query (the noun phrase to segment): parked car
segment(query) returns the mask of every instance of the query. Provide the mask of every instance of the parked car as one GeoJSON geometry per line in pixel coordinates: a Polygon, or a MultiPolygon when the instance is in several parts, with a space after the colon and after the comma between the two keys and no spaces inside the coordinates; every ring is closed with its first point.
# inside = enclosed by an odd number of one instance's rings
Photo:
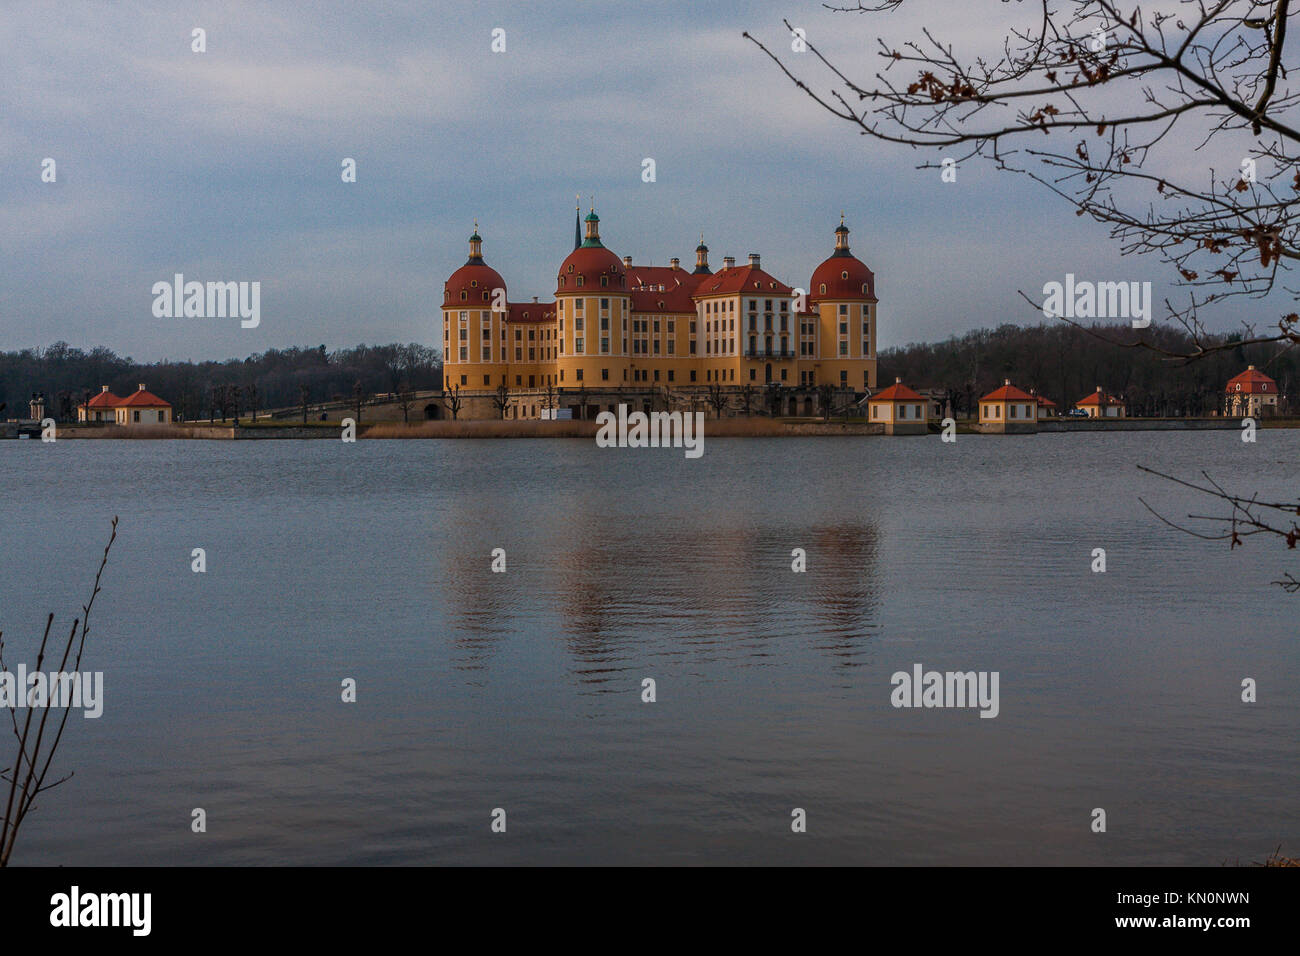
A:
{"type": "Polygon", "coordinates": [[[1069,410],[1065,413],[1067,417],[1089,417],[1087,410],[1075,408],[1069,410]]]}

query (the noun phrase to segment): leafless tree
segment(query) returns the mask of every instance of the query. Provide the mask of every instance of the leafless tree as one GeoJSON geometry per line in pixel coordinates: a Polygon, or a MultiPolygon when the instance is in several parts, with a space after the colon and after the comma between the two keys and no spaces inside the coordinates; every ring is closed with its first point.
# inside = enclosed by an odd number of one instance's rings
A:
{"type": "MultiPolygon", "coordinates": [[[[1276,331],[1246,325],[1243,340],[1228,344],[1205,330],[1201,316],[1207,306],[1234,296],[1262,297],[1278,286],[1295,300],[1300,293],[1281,284],[1282,275],[1300,256],[1296,193],[1300,188],[1300,130],[1289,117],[1300,98],[1284,59],[1293,0],[1177,0],[1152,13],[1107,0],[1030,0],[989,5],[998,15],[1023,17],[995,57],[962,59],[952,44],[929,28],[899,46],[877,40],[880,69],[868,80],[851,79],[852,68],[833,63],[809,40],[799,71],[767,45],[745,33],[815,104],[879,142],[938,151],[921,169],[980,159],[1003,171],[1026,175],[1108,229],[1124,254],[1152,254],[1174,270],[1187,302],[1164,307],[1194,338],[1191,349],[1170,353],[1138,331],[1114,344],[1163,352],[1171,360],[1187,362],[1221,349],[1259,342],[1300,345],[1300,315],[1288,309],[1277,317],[1276,331]],[[1207,157],[1199,166],[1187,162],[1189,150],[1207,157]]],[[[874,20],[901,7],[905,0],[877,0],[852,6],[825,5],[874,20]]]]}
{"type": "MultiPolygon", "coordinates": [[[[1249,497],[1229,492],[1206,472],[1200,472],[1205,484],[1188,481],[1139,465],[1139,470],[1201,493],[1220,502],[1227,512],[1215,515],[1188,514],[1186,519],[1203,523],[1195,527],[1180,524],[1166,517],[1141,498],[1138,499],[1150,512],[1170,527],[1204,540],[1229,542],[1230,549],[1244,546],[1246,538],[1261,534],[1278,539],[1293,551],[1300,540],[1300,526],[1295,519],[1300,513],[1300,499],[1288,501],[1261,501],[1256,494],[1249,497]]],[[[1282,579],[1272,582],[1290,593],[1300,592],[1300,582],[1290,573],[1285,573],[1282,579]]]]}
{"type": "Polygon", "coordinates": [[[395,394],[396,401],[402,411],[404,424],[409,424],[409,411],[415,401],[415,393],[410,387],[409,382],[404,380],[399,382],[395,394]]]}
{"type": "Polygon", "coordinates": [[[817,393],[819,401],[819,406],[824,421],[829,421],[833,413],[836,390],[835,386],[827,383],[817,386],[817,393]]]}
{"type": "Polygon", "coordinates": [[[459,385],[454,385],[449,389],[444,389],[442,396],[442,400],[445,406],[451,414],[453,420],[458,419],[458,414],[463,405],[463,400],[460,395],[459,385]]]}
{"type": "Polygon", "coordinates": [[[707,386],[706,399],[709,406],[713,409],[715,418],[720,418],[730,403],[730,396],[723,386],[715,383],[707,386]]]}
{"type": "Polygon", "coordinates": [[[299,386],[299,398],[301,406],[303,424],[306,425],[308,421],[309,401],[310,390],[307,384],[301,383],[299,386]]]}
{"type": "MultiPolygon", "coordinates": [[[[40,795],[53,789],[73,776],[72,772],[49,783],[45,782],[59,746],[72,708],[66,705],[53,725],[49,725],[51,712],[57,708],[47,706],[42,708],[28,707],[20,730],[16,709],[8,707],[12,732],[17,744],[17,753],[13,763],[0,771],[0,779],[9,784],[3,817],[0,821],[0,867],[8,866],[19,829],[40,795]],[[38,720],[33,718],[38,708],[42,712],[38,720]],[[47,736],[47,725],[52,734],[47,736]]],[[[110,538],[104,550],[89,600],[83,607],[83,616],[73,621],[60,658],[58,673],[79,673],[89,627],[91,609],[101,589],[101,582],[111,548],[115,540],[118,519],[112,518],[110,538]]],[[[48,650],[57,654],[57,648],[48,646],[54,618],[53,612],[48,617],[36,659],[35,672],[42,672],[48,650]]],[[[3,632],[0,632],[0,673],[5,673],[3,632]]],[[[28,688],[21,688],[20,693],[28,694],[28,688]]]]}
{"type": "Polygon", "coordinates": [[[506,413],[510,406],[511,397],[509,387],[503,382],[498,387],[493,397],[493,405],[499,412],[502,419],[506,419],[506,413]]]}
{"type": "Polygon", "coordinates": [[[356,425],[360,425],[362,417],[362,408],[365,395],[363,385],[359,378],[354,382],[352,398],[354,407],[356,425]]]}
{"type": "Polygon", "coordinates": [[[752,412],[753,403],[758,391],[756,387],[749,383],[745,383],[740,390],[740,395],[743,407],[744,413],[746,417],[750,417],[752,412]]]}

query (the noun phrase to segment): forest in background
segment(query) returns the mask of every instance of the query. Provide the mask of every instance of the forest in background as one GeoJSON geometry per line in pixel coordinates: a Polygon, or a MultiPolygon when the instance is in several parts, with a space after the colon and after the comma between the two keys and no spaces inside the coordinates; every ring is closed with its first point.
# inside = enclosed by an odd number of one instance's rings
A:
{"type": "MultiPolygon", "coordinates": [[[[1001,385],[1006,378],[1023,390],[1035,389],[1065,411],[1100,385],[1106,392],[1124,400],[1130,415],[1143,417],[1196,416],[1222,410],[1226,382],[1252,364],[1278,382],[1280,394],[1289,398],[1294,410],[1300,374],[1300,354],[1283,342],[1225,348],[1189,363],[1143,348],[1127,348],[1112,343],[1134,341],[1137,333],[1129,326],[1096,324],[1085,329],[1062,321],[1029,327],[1007,324],[994,329],[975,330],[937,343],[920,343],[884,350],[879,354],[878,385],[883,388],[899,377],[910,387],[946,390],[957,414],[968,412],[979,398],[1001,385]]],[[[1192,336],[1179,327],[1153,325],[1140,333],[1147,342],[1171,352],[1186,353],[1194,350],[1192,336]]],[[[1217,344],[1240,341],[1240,334],[1219,336],[1217,344]]]]}
{"type": "MultiPolygon", "coordinates": [[[[880,352],[878,386],[884,388],[898,377],[913,388],[944,390],[959,415],[1008,378],[1021,389],[1035,389],[1065,410],[1099,386],[1124,400],[1131,416],[1204,415],[1221,409],[1226,382],[1252,364],[1275,379],[1294,410],[1300,377],[1300,355],[1277,343],[1230,347],[1189,364],[1142,348],[1123,348],[1112,341],[1131,341],[1135,333],[1127,325],[1096,325],[1090,331],[1061,322],[1031,326],[1007,325],[968,332],[937,343],[914,343],[880,352]]],[[[329,352],[324,346],[274,349],[240,360],[138,363],[101,346],[85,351],[61,341],[45,349],[0,352],[0,402],[8,403],[0,418],[26,418],[28,400],[34,391],[46,395],[46,414],[64,421],[75,418],[75,406],[107,384],[116,395],[126,396],[141,383],[173,404],[177,417],[191,420],[235,411],[289,407],[391,393],[442,388],[442,362],[438,350],[418,344],[363,345],[329,352]]],[[[1192,349],[1192,337],[1180,328],[1154,326],[1142,332],[1147,341],[1174,353],[1192,349]]],[[[1233,343],[1231,334],[1218,341],[1233,343]]]]}
{"type": "Polygon", "coordinates": [[[325,347],[274,349],[245,358],[220,361],[139,363],[101,346],[85,351],[61,341],[45,349],[0,352],[0,402],[8,403],[0,418],[26,418],[32,392],[46,395],[46,415],[65,421],[74,419],[76,406],[105,386],[122,398],[142,385],[171,403],[179,420],[192,420],[231,412],[297,406],[305,400],[313,404],[353,398],[358,390],[366,396],[408,390],[441,389],[442,367],[439,351],[419,344],[364,345],[328,352],[325,347]]]}

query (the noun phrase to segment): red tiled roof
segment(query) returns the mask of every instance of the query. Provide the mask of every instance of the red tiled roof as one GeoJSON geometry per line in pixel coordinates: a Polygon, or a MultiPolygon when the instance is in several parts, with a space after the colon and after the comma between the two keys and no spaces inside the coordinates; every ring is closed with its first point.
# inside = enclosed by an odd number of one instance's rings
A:
{"type": "Polygon", "coordinates": [[[557,294],[597,295],[600,288],[617,289],[627,289],[624,283],[625,269],[623,263],[615,253],[602,246],[584,246],[571,252],[562,263],[557,279],[557,294]],[[601,276],[608,276],[608,285],[601,288],[599,280],[601,276]],[[577,276],[583,276],[583,287],[579,288],[576,281],[577,276]],[[564,286],[559,285],[559,279],[564,279],[564,286]]]}
{"type": "Polygon", "coordinates": [[[85,407],[92,408],[111,408],[120,404],[122,400],[111,392],[101,391],[85,403],[85,407]]]}
{"type": "Polygon", "coordinates": [[[457,269],[448,279],[444,286],[444,305],[450,307],[461,305],[465,307],[475,306],[482,308],[486,302],[490,306],[492,290],[506,287],[504,280],[496,270],[485,264],[466,264],[457,269]],[[467,292],[467,299],[463,304],[459,296],[462,291],[467,292]]]}
{"type": "Polygon", "coordinates": [[[811,301],[828,300],[846,300],[875,301],[874,275],[866,265],[851,255],[833,255],[820,264],[812,275],[809,296],[811,301]],[[820,292],[822,284],[826,284],[826,293],[820,292]]]}
{"type": "Polygon", "coordinates": [[[556,315],[556,308],[555,303],[531,302],[527,303],[508,303],[507,323],[533,323],[554,320],[556,315]]]}
{"type": "Polygon", "coordinates": [[[1012,385],[1007,384],[981,398],[980,402],[989,401],[1001,402],[1012,401],[1036,401],[1035,397],[1012,385]]]}
{"type": "Polygon", "coordinates": [[[700,280],[709,277],[704,275],[694,275],[679,268],[642,266],[633,265],[628,273],[628,281],[633,311],[657,313],[694,313],[696,310],[692,295],[700,280]]]}
{"type": "Polygon", "coordinates": [[[694,294],[698,297],[731,294],[741,294],[758,296],[767,295],[790,295],[793,291],[791,287],[782,283],[760,268],[746,265],[723,270],[711,276],[703,276],[703,280],[697,287],[694,294]]]}
{"type": "Polygon", "coordinates": [[[1251,366],[1247,371],[1243,372],[1229,380],[1224,392],[1241,393],[1266,393],[1277,394],[1277,383],[1268,376],[1256,370],[1251,366]]]}
{"type": "Polygon", "coordinates": [[[144,389],[140,389],[129,396],[118,401],[117,406],[170,408],[171,404],[144,389]]]}
{"type": "Polygon", "coordinates": [[[882,401],[925,401],[925,397],[905,385],[897,383],[871,396],[869,402],[882,401]]]}
{"type": "Polygon", "coordinates": [[[1110,406],[1118,406],[1123,405],[1123,402],[1101,391],[1097,391],[1092,393],[1076,402],[1076,406],[1088,406],[1104,404],[1110,406]]]}
{"type": "Polygon", "coordinates": [[[1046,407],[1056,407],[1056,403],[1040,395],[1034,395],[1038,405],[1046,407]]]}

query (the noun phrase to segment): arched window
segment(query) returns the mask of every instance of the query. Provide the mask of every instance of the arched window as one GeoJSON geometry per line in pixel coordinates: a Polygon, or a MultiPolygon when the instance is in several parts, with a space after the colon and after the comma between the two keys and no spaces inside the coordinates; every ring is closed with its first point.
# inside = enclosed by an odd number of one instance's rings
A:
{"type": "Polygon", "coordinates": [[[460,293],[460,298],[462,302],[467,301],[468,295],[466,291],[462,290],[460,293]]]}
{"type": "Polygon", "coordinates": [[[608,287],[608,276],[602,275],[600,278],[600,283],[602,287],[608,287]]]}
{"type": "Polygon", "coordinates": [[[819,287],[819,294],[825,295],[827,291],[827,287],[825,283],[821,283],[819,287]]]}
{"type": "Polygon", "coordinates": [[[868,291],[868,284],[863,282],[862,287],[862,293],[865,295],[869,294],[868,291]]]}

